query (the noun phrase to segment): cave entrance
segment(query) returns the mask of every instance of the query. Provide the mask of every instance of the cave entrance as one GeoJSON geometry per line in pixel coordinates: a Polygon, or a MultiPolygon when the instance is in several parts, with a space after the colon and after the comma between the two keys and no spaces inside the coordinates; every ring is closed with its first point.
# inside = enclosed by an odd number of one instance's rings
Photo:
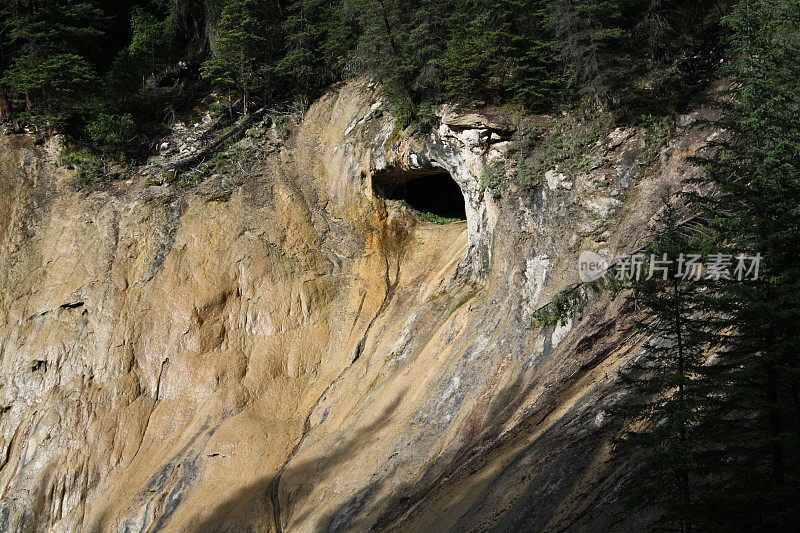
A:
{"type": "Polygon", "coordinates": [[[419,170],[407,171],[390,169],[376,172],[373,176],[373,188],[376,194],[387,199],[402,200],[415,210],[446,219],[466,220],[465,200],[460,187],[446,170],[442,169],[419,170]]]}

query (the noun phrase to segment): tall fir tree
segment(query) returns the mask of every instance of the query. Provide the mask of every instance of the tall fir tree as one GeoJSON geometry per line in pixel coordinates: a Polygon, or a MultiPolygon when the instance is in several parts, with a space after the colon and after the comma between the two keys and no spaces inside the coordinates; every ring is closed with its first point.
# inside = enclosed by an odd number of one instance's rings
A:
{"type": "Polygon", "coordinates": [[[529,109],[538,110],[547,108],[557,102],[565,81],[561,75],[554,41],[547,20],[547,3],[538,1],[506,0],[492,3],[461,3],[450,20],[452,30],[443,62],[446,96],[454,100],[479,99],[498,102],[513,99],[529,109]]]}
{"type": "Polygon", "coordinates": [[[451,20],[453,28],[444,57],[445,88],[447,97],[456,100],[474,99],[491,99],[492,83],[496,91],[504,82],[506,62],[511,50],[511,20],[516,14],[510,12],[503,2],[466,2],[458,5],[451,20]]]}
{"type": "Polygon", "coordinates": [[[267,54],[268,42],[264,31],[269,26],[266,5],[256,0],[226,0],[222,11],[217,29],[219,36],[213,46],[213,56],[204,63],[201,69],[203,77],[211,80],[214,85],[232,94],[237,91],[241,97],[243,113],[248,114],[252,93],[265,87],[267,70],[272,66],[269,62],[271,58],[267,54]]]}
{"type": "Polygon", "coordinates": [[[355,52],[363,64],[363,69],[381,82],[384,91],[394,104],[397,115],[404,122],[408,122],[420,115],[420,105],[438,101],[441,95],[442,75],[441,58],[447,45],[448,21],[453,11],[451,0],[425,0],[414,5],[398,0],[358,0],[359,18],[362,28],[362,35],[355,52]]]}
{"type": "Polygon", "coordinates": [[[530,110],[536,111],[553,108],[561,102],[567,81],[563,74],[558,58],[557,44],[551,30],[552,26],[549,11],[550,2],[541,1],[511,0],[509,4],[510,10],[518,15],[512,18],[509,65],[508,95],[530,110]]]}
{"type": "Polygon", "coordinates": [[[11,58],[2,78],[2,83],[9,91],[11,97],[19,102],[30,120],[51,125],[61,125],[71,117],[82,112],[87,105],[86,96],[98,81],[96,67],[89,58],[96,47],[98,38],[103,34],[101,27],[104,21],[103,12],[91,1],[28,0],[16,3],[10,11],[4,38],[4,46],[11,58]]]}
{"type": "Polygon", "coordinates": [[[558,40],[559,52],[567,74],[574,86],[601,105],[608,106],[631,83],[631,24],[635,22],[636,3],[623,0],[558,0],[552,4],[550,20],[552,29],[558,40]]]}
{"type": "Polygon", "coordinates": [[[619,450],[629,456],[643,456],[627,500],[637,508],[657,506],[662,512],[656,525],[665,530],[691,533],[697,521],[696,500],[698,492],[703,491],[702,480],[697,474],[699,455],[708,446],[702,435],[701,421],[714,407],[705,377],[709,347],[713,344],[713,328],[705,318],[704,290],[706,282],[701,259],[705,250],[702,236],[692,232],[691,226],[681,225],[676,208],[666,203],[653,241],[646,249],[643,277],[632,281],[633,299],[642,316],[638,326],[650,339],[644,347],[645,354],[622,374],[631,398],[618,411],[631,421],[632,427],[619,442],[619,450]]]}
{"type": "Polygon", "coordinates": [[[704,432],[718,444],[709,454],[707,477],[717,481],[717,489],[704,494],[702,505],[708,525],[742,530],[787,531],[800,529],[800,401],[798,394],[800,330],[800,240],[796,239],[800,228],[800,103],[800,2],[796,0],[741,0],[724,20],[730,32],[728,59],[719,74],[735,81],[717,100],[723,118],[713,125],[722,133],[707,156],[699,159],[706,169],[702,190],[714,192],[695,195],[694,201],[718,234],[719,252],[737,264],[737,255],[762,257],[757,281],[743,283],[733,280],[719,284],[713,293],[713,315],[718,319],[718,330],[727,334],[718,351],[713,377],[715,392],[725,402],[716,414],[704,422],[704,432]]]}
{"type": "MultiPolygon", "coordinates": [[[[678,477],[678,484],[643,483],[632,492],[635,497],[648,488],[689,486],[688,497],[672,491],[672,501],[661,501],[662,525],[713,531],[796,531],[800,526],[800,412],[798,350],[800,343],[800,264],[800,242],[795,238],[800,226],[800,97],[796,82],[800,76],[800,3],[796,0],[742,0],[724,20],[730,32],[728,57],[719,74],[734,82],[716,99],[722,118],[710,125],[719,132],[705,156],[696,158],[707,172],[694,182],[700,192],[689,194],[693,207],[701,212],[714,238],[712,256],[730,272],[700,286],[702,290],[694,291],[695,305],[684,324],[700,323],[710,342],[702,343],[708,363],[693,367],[688,384],[700,394],[698,402],[686,414],[690,438],[691,446],[676,454],[663,455],[676,433],[669,431],[671,418],[667,412],[650,419],[655,431],[638,434],[629,443],[656,435],[647,465],[657,465],[660,476],[678,477]]],[[[654,321],[663,315],[659,308],[673,303],[678,288],[645,306],[654,321]]],[[[651,373],[642,380],[645,388],[662,387],[668,382],[651,373]]],[[[677,342],[664,345],[668,353],[677,348],[677,342]]]]}
{"type": "Polygon", "coordinates": [[[276,70],[278,74],[287,78],[288,86],[306,101],[314,96],[316,92],[337,79],[340,75],[348,53],[354,45],[356,37],[355,14],[345,2],[325,0],[297,0],[289,6],[288,15],[284,24],[284,33],[286,37],[286,53],[278,62],[276,70]]]}

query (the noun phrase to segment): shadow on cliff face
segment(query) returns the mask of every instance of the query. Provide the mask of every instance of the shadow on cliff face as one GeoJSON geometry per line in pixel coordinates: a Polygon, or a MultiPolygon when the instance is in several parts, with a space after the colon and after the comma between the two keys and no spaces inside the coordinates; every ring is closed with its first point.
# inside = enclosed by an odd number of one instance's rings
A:
{"type": "MultiPolygon", "coordinates": [[[[547,341],[544,352],[533,367],[519,373],[513,381],[494,394],[473,424],[469,419],[465,423],[466,438],[433,463],[413,485],[407,485],[380,500],[370,502],[368,509],[379,512],[381,516],[369,523],[371,529],[382,531],[430,529],[462,531],[594,530],[638,518],[621,516],[617,488],[631,476],[630,466],[608,453],[620,428],[619,420],[596,425],[596,411],[606,409],[602,399],[586,387],[585,380],[594,383],[603,363],[621,354],[614,351],[631,338],[631,323],[616,320],[619,309],[608,310],[608,301],[590,307],[573,333],[556,349],[547,341]],[[570,379],[547,382],[554,371],[560,375],[568,374],[570,379]],[[562,373],[552,367],[554,360],[570,371],[562,373]],[[517,418],[523,406],[533,400],[523,416],[517,418]]],[[[368,496],[360,492],[318,524],[330,531],[350,529],[368,496]]]]}
{"type": "Polygon", "coordinates": [[[249,487],[239,490],[235,496],[215,508],[211,515],[191,527],[187,531],[199,533],[205,533],[210,531],[219,532],[264,531],[275,531],[272,505],[267,491],[275,478],[266,477],[249,487]]]}
{"type": "MultiPolygon", "coordinates": [[[[613,524],[620,518],[614,489],[627,478],[624,465],[608,458],[607,452],[619,425],[592,426],[595,415],[593,404],[569,404],[583,392],[579,382],[610,356],[629,330],[608,317],[605,305],[589,310],[572,335],[556,348],[545,342],[545,351],[533,367],[521,372],[506,386],[492,394],[477,417],[465,419],[460,436],[447,451],[421,470],[413,482],[397,483],[392,464],[387,473],[359,489],[333,511],[321,513],[314,521],[317,531],[377,530],[411,530],[419,527],[418,519],[439,530],[563,530],[566,524],[579,530],[591,530],[592,524],[613,524]],[[545,368],[555,360],[571,369],[569,378],[550,385],[547,375],[560,369],[545,368]],[[520,409],[534,397],[533,403],[520,418],[520,409]]],[[[315,511],[312,507],[295,516],[294,503],[303,499],[305,486],[319,483],[342,468],[354,454],[391,422],[392,414],[403,398],[398,396],[376,421],[353,434],[328,454],[296,464],[290,458],[278,479],[266,479],[240,492],[193,528],[193,532],[265,529],[282,530],[285,523],[305,523],[315,511]],[[289,481],[292,492],[280,492],[279,509],[274,509],[270,498],[289,481]],[[275,526],[273,516],[281,516],[281,528],[275,526]]]]}
{"type": "MultiPolygon", "coordinates": [[[[248,531],[283,530],[275,526],[275,521],[282,513],[282,509],[275,509],[272,491],[280,489],[275,477],[265,477],[255,484],[239,491],[235,496],[217,507],[207,518],[192,526],[190,530],[198,533],[210,531],[220,532],[231,531],[248,531]]],[[[401,393],[384,410],[380,417],[373,423],[361,429],[345,440],[330,453],[316,459],[290,464],[291,458],[282,472],[278,474],[277,479],[295,479],[299,477],[310,482],[320,479],[318,475],[328,468],[332,468],[344,464],[354,455],[354,451],[375,437],[377,433],[391,422],[392,414],[400,404],[405,394],[401,393]]],[[[288,499],[290,512],[292,499],[291,494],[288,499]]],[[[301,515],[299,519],[306,519],[308,515],[301,515]]],[[[299,447],[305,434],[295,449],[299,447]]]]}

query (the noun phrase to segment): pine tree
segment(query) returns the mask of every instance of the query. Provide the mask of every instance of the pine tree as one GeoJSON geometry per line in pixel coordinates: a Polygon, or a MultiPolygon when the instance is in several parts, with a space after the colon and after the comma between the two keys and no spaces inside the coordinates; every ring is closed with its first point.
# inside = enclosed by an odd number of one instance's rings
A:
{"type": "Polygon", "coordinates": [[[713,337],[708,323],[704,318],[704,304],[702,296],[704,282],[699,260],[703,252],[702,240],[680,225],[676,210],[671,205],[666,205],[659,222],[660,228],[652,243],[644,252],[649,268],[646,278],[632,281],[635,305],[644,314],[639,326],[650,339],[645,346],[645,355],[630,367],[623,376],[632,399],[619,409],[620,413],[630,419],[634,430],[627,431],[619,444],[620,450],[629,453],[644,452],[640,470],[629,493],[629,502],[638,507],[657,506],[661,512],[658,527],[690,533],[696,521],[695,499],[701,484],[696,474],[698,456],[705,446],[700,424],[711,405],[705,376],[707,351],[713,337]]]}
{"type": "Polygon", "coordinates": [[[447,97],[454,100],[464,100],[468,98],[477,100],[490,98],[492,91],[491,84],[494,79],[495,90],[503,83],[505,60],[509,55],[511,44],[510,28],[513,15],[502,2],[480,3],[467,2],[459,6],[451,20],[452,29],[443,63],[445,76],[444,85],[447,97]]]}
{"type": "Polygon", "coordinates": [[[227,0],[223,8],[218,27],[219,37],[213,45],[213,57],[204,63],[201,70],[203,77],[211,80],[217,87],[230,92],[238,91],[241,95],[244,115],[248,115],[251,94],[265,85],[265,69],[270,66],[264,63],[269,59],[266,54],[267,40],[263,34],[268,26],[264,7],[256,0],[227,0]]]}
{"type": "Polygon", "coordinates": [[[712,144],[713,152],[701,160],[708,176],[701,182],[714,193],[696,195],[694,200],[718,234],[719,252],[734,258],[737,254],[763,257],[757,281],[723,283],[715,288],[713,302],[719,330],[727,333],[713,368],[716,394],[725,401],[717,414],[706,421],[704,431],[719,444],[715,453],[710,453],[707,476],[717,481],[717,490],[707,492],[703,501],[708,522],[742,530],[797,530],[800,526],[800,407],[798,392],[800,326],[800,240],[796,239],[800,226],[800,103],[800,3],[796,0],[741,0],[724,20],[731,32],[728,61],[719,74],[735,79],[732,87],[717,100],[724,117],[714,125],[725,133],[712,144]]]}
{"type": "Polygon", "coordinates": [[[410,121],[416,113],[411,85],[412,72],[407,65],[407,58],[403,45],[408,22],[406,18],[407,12],[403,7],[403,3],[396,0],[358,0],[359,19],[363,32],[356,52],[365,70],[381,83],[383,90],[395,107],[395,113],[401,121],[410,121]]]}
{"type": "Polygon", "coordinates": [[[717,8],[713,1],[707,0],[646,0],[633,28],[633,33],[636,40],[644,43],[642,58],[646,60],[666,62],[671,60],[691,47],[692,41],[697,38],[700,22],[711,7],[717,8]]]}
{"type": "Polygon", "coordinates": [[[561,73],[561,65],[558,60],[557,45],[550,29],[552,25],[549,19],[549,2],[533,2],[522,0],[513,0],[509,2],[512,13],[518,14],[512,18],[509,66],[510,73],[508,84],[509,96],[532,110],[548,109],[558,104],[562,97],[567,80],[561,73]]]}
{"type": "Polygon", "coordinates": [[[454,100],[481,99],[493,101],[515,100],[530,109],[543,109],[557,101],[565,81],[561,75],[554,42],[549,33],[546,2],[515,0],[506,0],[502,2],[461,4],[449,22],[453,28],[443,62],[446,96],[454,100]]]}
{"type": "MultiPolygon", "coordinates": [[[[12,56],[13,49],[5,36],[10,28],[10,23],[14,14],[14,4],[8,3],[0,7],[0,72],[4,72],[7,68],[12,56]]],[[[11,118],[11,107],[7,97],[3,86],[2,77],[0,77],[0,119],[7,120],[11,118]]]]}
{"type": "Polygon", "coordinates": [[[414,5],[398,0],[359,0],[359,21],[363,29],[356,53],[363,62],[365,70],[380,82],[385,93],[395,106],[395,113],[402,122],[408,122],[419,116],[421,107],[439,101],[442,93],[442,77],[441,58],[447,45],[449,26],[448,22],[454,10],[452,0],[425,0],[414,5]]]}
{"type": "Polygon", "coordinates": [[[290,5],[284,27],[286,37],[287,51],[278,63],[276,70],[279,74],[288,78],[290,86],[306,100],[313,96],[313,93],[335,80],[340,75],[346,56],[355,43],[355,18],[342,1],[316,0],[297,0],[290,5]]]}
{"type": "Polygon", "coordinates": [[[590,96],[601,105],[608,105],[631,81],[631,68],[630,25],[635,19],[631,12],[636,9],[623,0],[558,0],[552,4],[551,24],[558,41],[560,55],[570,80],[581,92],[590,96]]]}
{"type": "Polygon", "coordinates": [[[131,41],[126,50],[132,60],[141,65],[152,68],[162,62],[167,55],[169,36],[166,20],[160,20],[151,12],[144,9],[140,6],[134,6],[130,13],[131,41]]]}
{"type": "Polygon", "coordinates": [[[30,119],[51,124],[60,124],[86,107],[85,97],[98,80],[94,64],[87,57],[102,32],[98,26],[104,19],[103,13],[94,4],[87,1],[77,2],[61,2],[54,0],[32,0],[18,3],[8,20],[4,48],[12,50],[9,65],[2,78],[2,84],[9,90],[12,97],[22,101],[30,119]]]}

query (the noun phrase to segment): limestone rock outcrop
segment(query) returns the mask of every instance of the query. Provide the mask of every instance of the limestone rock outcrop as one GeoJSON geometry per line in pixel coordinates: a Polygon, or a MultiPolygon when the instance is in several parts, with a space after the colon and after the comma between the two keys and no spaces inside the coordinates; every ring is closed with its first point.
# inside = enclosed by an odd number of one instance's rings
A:
{"type": "Polygon", "coordinates": [[[607,255],[635,248],[647,238],[643,229],[658,211],[661,192],[694,171],[687,159],[704,141],[695,133],[679,133],[658,150],[653,172],[641,172],[634,159],[648,141],[636,127],[596,143],[604,162],[571,178],[571,185],[493,195],[480,180],[483,167],[494,160],[506,165],[508,142],[515,127],[508,119],[447,111],[438,130],[400,132],[374,87],[362,81],[341,85],[315,103],[279,148],[263,154],[256,171],[243,177],[226,202],[216,202],[176,184],[152,182],[148,165],[92,190],[76,190],[74,173],[55,162],[63,140],[23,134],[0,136],[0,531],[140,531],[593,530],[631,527],[648,517],[621,515],[616,494],[628,466],[610,454],[610,441],[620,428],[607,412],[622,397],[615,372],[638,354],[642,340],[630,331],[624,302],[602,297],[568,325],[540,330],[528,328],[532,312],[577,279],[576,257],[584,246],[607,255]],[[466,203],[466,221],[436,226],[401,202],[377,195],[371,179],[379,172],[420,172],[445,169],[459,185],[466,203]]]}

